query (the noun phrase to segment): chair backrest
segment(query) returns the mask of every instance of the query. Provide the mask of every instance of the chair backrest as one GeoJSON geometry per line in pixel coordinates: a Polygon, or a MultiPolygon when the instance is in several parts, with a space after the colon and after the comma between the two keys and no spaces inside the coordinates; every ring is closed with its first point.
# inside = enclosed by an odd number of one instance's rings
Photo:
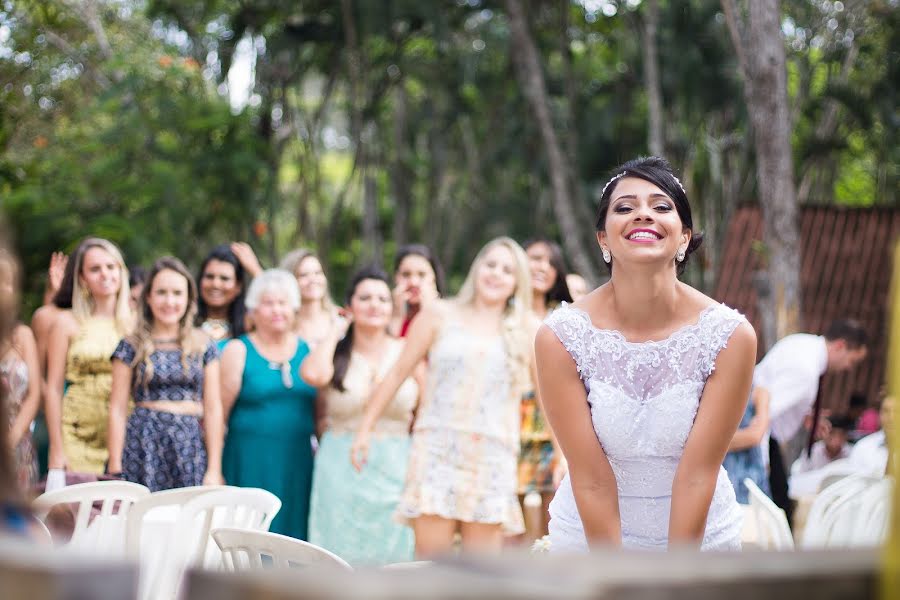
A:
{"type": "Polygon", "coordinates": [[[67,546],[73,549],[82,550],[93,554],[120,555],[125,543],[125,529],[126,517],[133,504],[143,498],[149,496],[150,492],[145,486],[133,483],[120,481],[99,481],[73,485],[42,494],[32,502],[32,507],[36,515],[43,521],[53,507],[64,504],[77,506],[74,513],[74,528],[67,546]],[[100,503],[99,512],[92,517],[94,505],[100,503]]]}
{"type": "Polygon", "coordinates": [[[858,516],[849,542],[849,546],[860,547],[869,547],[880,546],[887,537],[890,519],[890,510],[894,484],[893,478],[887,477],[864,490],[859,500],[858,516]]]}
{"type": "Polygon", "coordinates": [[[221,568],[221,553],[216,545],[211,542],[210,532],[213,527],[233,527],[256,530],[267,530],[281,506],[281,501],[274,495],[263,489],[231,487],[214,487],[207,493],[201,494],[186,502],[179,511],[165,546],[155,548],[159,561],[153,561],[153,572],[142,576],[140,598],[145,599],[170,598],[176,597],[185,569],[190,566],[205,568],[221,568]]]}
{"type": "Polygon", "coordinates": [[[761,548],[774,550],[794,550],[794,543],[790,528],[783,510],[778,507],[751,479],[747,478],[744,483],[748,490],[751,512],[756,521],[758,540],[761,548]]]}
{"type": "Polygon", "coordinates": [[[212,530],[211,534],[222,553],[222,563],[227,571],[241,571],[262,569],[267,567],[280,568],[323,566],[351,569],[348,563],[336,555],[324,549],[304,541],[274,533],[234,528],[219,528],[212,530]]]}
{"type": "Polygon", "coordinates": [[[825,488],[817,495],[810,509],[804,529],[801,542],[804,549],[819,548],[845,545],[845,538],[852,534],[855,508],[861,494],[868,488],[878,483],[882,479],[864,475],[855,474],[844,477],[825,488]]]}
{"type": "MultiPolygon", "coordinates": [[[[127,522],[126,545],[126,554],[130,559],[135,560],[142,558],[140,549],[144,526],[145,517],[155,509],[163,509],[170,506],[175,510],[169,514],[177,514],[182,506],[190,500],[200,495],[220,489],[212,486],[192,486],[155,492],[136,502],[131,508],[127,522]]],[[[174,525],[174,518],[166,519],[174,525]]]]}

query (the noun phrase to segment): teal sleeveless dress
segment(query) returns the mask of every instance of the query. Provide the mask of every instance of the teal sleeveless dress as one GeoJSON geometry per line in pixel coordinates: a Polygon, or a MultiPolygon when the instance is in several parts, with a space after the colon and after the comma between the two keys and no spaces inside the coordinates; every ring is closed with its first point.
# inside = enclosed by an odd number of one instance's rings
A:
{"type": "Polygon", "coordinates": [[[229,418],[223,457],[223,474],[228,485],[262,488],[275,494],[283,503],[269,530],[306,541],[313,463],[311,437],[314,431],[316,390],[300,379],[299,367],[309,353],[309,348],[305,341],[299,340],[296,352],[290,362],[290,372],[262,357],[248,336],[244,335],[237,339],[246,346],[246,358],[241,388],[229,418]]]}

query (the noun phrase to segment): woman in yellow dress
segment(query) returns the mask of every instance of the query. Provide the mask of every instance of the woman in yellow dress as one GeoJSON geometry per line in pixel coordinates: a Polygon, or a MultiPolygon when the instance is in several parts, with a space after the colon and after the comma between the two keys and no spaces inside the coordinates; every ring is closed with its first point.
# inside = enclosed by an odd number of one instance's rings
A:
{"type": "Polygon", "coordinates": [[[130,332],[132,317],[129,301],[128,273],[119,249],[109,241],[98,238],[90,238],[80,245],[75,258],[72,309],[61,313],[54,324],[48,341],[46,412],[50,439],[49,468],[97,474],[103,473],[107,459],[107,431],[109,398],[111,382],[111,357],[120,339],[130,332]]]}

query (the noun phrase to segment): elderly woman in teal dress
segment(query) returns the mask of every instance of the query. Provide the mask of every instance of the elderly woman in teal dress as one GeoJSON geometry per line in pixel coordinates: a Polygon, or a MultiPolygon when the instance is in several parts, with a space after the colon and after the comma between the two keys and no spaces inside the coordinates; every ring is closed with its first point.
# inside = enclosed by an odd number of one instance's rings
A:
{"type": "Polygon", "coordinates": [[[353,321],[344,335],[341,327],[318,346],[301,368],[304,379],[321,386],[325,431],[316,454],[310,514],[309,541],[333,552],[353,564],[373,564],[412,561],[414,550],[412,529],[391,519],[404,487],[409,449],[412,414],[418,400],[419,386],[414,378],[406,379],[374,428],[367,469],[357,473],[349,459],[350,446],[363,415],[368,397],[375,386],[395,363],[404,343],[390,336],[387,330],[392,310],[392,298],[387,274],[373,266],[361,270],[353,277],[348,294],[349,318],[353,321]]]}
{"type": "Polygon", "coordinates": [[[270,531],[306,540],[313,459],[311,437],[314,432],[316,390],[300,378],[300,367],[309,352],[308,344],[295,334],[295,320],[300,301],[296,280],[286,271],[271,269],[263,272],[250,284],[245,301],[254,330],[228,342],[223,353],[221,366],[222,398],[228,430],[223,455],[223,473],[227,484],[244,487],[257,487],[268,490],[280,498],[282,506],[272,523],[270,531]]]}

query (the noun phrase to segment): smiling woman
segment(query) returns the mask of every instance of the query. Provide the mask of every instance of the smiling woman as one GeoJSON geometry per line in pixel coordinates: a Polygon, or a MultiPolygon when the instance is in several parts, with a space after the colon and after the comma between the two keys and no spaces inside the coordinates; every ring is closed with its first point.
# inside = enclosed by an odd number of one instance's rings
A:
{"type": "Polygon", "coordinates": [[[654,157],[630,161],[617,169],[601,194],[596,234],[604,260],[611,269],[611,280],[571,305],[565,304],[549,316],[537,334],[535,346],[540,392],[549,421],[570,467],[551,505],[550,537],[553,552],[586,552],[590,544],[608,544],[660,550],[674,544],[694,544],[706,549],[740,549],[741,514],[722,462],[743,413],[755,362],[756,340],[752,328],[741,315],[676,279],[689,255],[701,242],[694,230],[686,192],[666,161],[654,157]]]}

